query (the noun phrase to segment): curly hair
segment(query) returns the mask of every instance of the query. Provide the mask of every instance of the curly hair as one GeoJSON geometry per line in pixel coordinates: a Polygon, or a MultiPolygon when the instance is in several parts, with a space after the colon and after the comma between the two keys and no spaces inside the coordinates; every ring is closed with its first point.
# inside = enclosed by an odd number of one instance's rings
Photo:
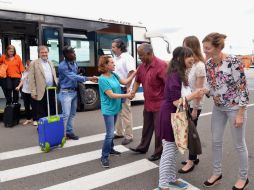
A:
{"type": "Polygon", "coordinates": [[[186,72],[187,69],[185,63],[185,59],[194,56],[193,52],[190,48],[186,47],[176,47],[173,52],[173,56],[170,62],[169,68],[168,70],[168,74],[170,74],[176,72],[179,74],[180,78],[184,85],[184,86],[188,86],[188,78],[186,72]]]}
{"type": "Polygon", "coordinates": [[[100,55],[98,66],[98,71],[103,74],[104,73],[108,72],[107,71],[106,66],[109,62],[109,59],[113,57],[106,55],[102,55],[101,57],[100,55]]]}

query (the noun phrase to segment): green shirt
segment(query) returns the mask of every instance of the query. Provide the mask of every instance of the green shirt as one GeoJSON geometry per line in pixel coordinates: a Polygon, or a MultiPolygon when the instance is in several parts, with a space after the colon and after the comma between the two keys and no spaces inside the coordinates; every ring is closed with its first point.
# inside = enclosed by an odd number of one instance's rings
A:
{"type": "Polygon", "coordinates": [[[101,104],[101,110],[103,115],[114,115],[118,114],[121,110],[122,108],[121,104],[121,100],[120,98],[116,99],[111,98],[108,96],[107,96],[105,92],[108,90],[112,90],[113,93],[117,94],[121,94],[121,89],[118,75],[114,73],[111,73],[113,74],[109,77],[106,77],[101,75],[98,80],[100,96],[101,104]]]}

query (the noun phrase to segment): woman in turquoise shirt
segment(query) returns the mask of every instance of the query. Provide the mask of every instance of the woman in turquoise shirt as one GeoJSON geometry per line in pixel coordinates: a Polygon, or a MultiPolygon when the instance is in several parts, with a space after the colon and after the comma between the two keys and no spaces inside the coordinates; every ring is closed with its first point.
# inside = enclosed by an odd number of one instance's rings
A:
{"type": "Polygon", "coordinates": [[[99,60],[98,70],[102,73],[98,80],[99,86],[101,105],[101,110],[104,118],[106,129],[106,134],[102,149],[102,153],[101,160],[102,167],[107,168],[109,167],[109,161],[108,159],[109,155],[118,155],[122,154],[114,149],[114,145],[113,141],[115,124],[118,114],[122,108],[121,105],[121,98],[133,98],[132,94],[129,92],[126,94],[121,94],[121,89],[120,84],[126,85],[131,82],[137,72],[133,72],[126,80],[120,79],[118,75],[113,72],[115,69],[115,65],[111,56],[102,55],[99,60]]]}

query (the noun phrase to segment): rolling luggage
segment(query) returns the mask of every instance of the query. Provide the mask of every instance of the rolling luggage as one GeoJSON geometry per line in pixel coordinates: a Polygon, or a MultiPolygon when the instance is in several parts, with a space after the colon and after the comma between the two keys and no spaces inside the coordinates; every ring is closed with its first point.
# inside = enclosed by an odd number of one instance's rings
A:
{"type": "Polygon", "coordinates": [[[59,146],[63,147],[66,141],[66,139],[64,133],[64,124],[63,117],[62,115],[58,115],[57,96],[56,91],[56,87],[48,87],[46,90],[47,96],[48,116],[49,117],[44,117],[39,119],[38,126],[39,144],[41,148],[41,150],[45,152],[49,152],[51,148],[51,147],[55,147],[59,146]],[[54,90],[55,92],[56,113],[56,115],[52,116],[50,116],[49,96],[48,90],[54,90]]]}
{"type": "Polygon", "coordinates": [[[18,103],[14,104],[8,105],[5,107],[3,118],[3,120],[5,127],[12,127],[19,124],[20,116],[20,109],[21,105],[18,103]]]}

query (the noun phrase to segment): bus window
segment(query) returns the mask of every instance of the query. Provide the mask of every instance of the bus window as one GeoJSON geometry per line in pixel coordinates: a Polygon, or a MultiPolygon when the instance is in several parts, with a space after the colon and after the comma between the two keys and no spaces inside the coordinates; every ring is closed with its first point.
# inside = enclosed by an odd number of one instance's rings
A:
{"type": "Polygon", "coordinates": [[[137,51],[139,46],[141,45],[141,42],[137,42],[136,45],[136,62],[137,66],[136,64],[137,68],[141,63],[142,65],[142,63],[141,59],[140,59],[137,51]]]}
{"type": "Polygon", "coordinates": [[[21,60],[23,58],[22,53],[22,41],[20,40],[15,40],[17,39],[13,40],[12,38],[11,42],[11,46],[12,44],[14,46],[16,50],[16,54],[20,56],[21,60]]]}
{"type": "Polygon", "coordinates": [[[2,39],[0,37],[0,55],[4,54],[3,53],[3,52],[2,49],[3,51],[2,46],[2,39]]]}
{"type": "Polygon", "coordinates": [[[30,59],[31,60],[36,60],[38,57],[38,46],[29,46],[30,57],[29,55],[30,59]]]}
{"type": "Polygon", "coordinates": [[[110,55],[111,50],[112,42],[114,39],[119,39],[123,40],[127,47],[128,52],[132,55],[132,46],[131,44],[132,36],[128,34],[129,35],[123,34],[98,34],[97,38],[98,40],[98,48],[103,50],[103,53],[107,55],[110,55]]]}
{"type": "Polygon", "coordinates": [[[49,60],[51,60],[55,66],[58,66],[59,60],[59,30],[54,28],[46,28],[44,29],[43,30],[44,43],[49,49],[49,55],[48,53],[49,60]]]}
{"type": "Polygon", "coordinates": [[[94,51],[94,43],[93,41],[89,41],[78,39],[71,39],[70,42],[70,46],[74,48],[75,48],[76,57],[76,61],[78,62],[80,67],[93,67],[95,66],[94,51]]]}

